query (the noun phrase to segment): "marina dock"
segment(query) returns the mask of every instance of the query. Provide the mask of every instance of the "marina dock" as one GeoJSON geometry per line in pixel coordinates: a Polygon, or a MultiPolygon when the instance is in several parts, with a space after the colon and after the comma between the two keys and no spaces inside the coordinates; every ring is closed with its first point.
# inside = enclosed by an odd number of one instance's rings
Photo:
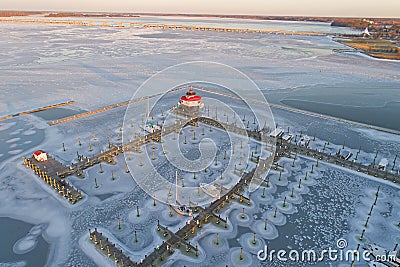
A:
{"type": "Polygon", "coordinates": [[[393,182],[393,183],[400,184],[400,175],[395,173],[382,170],[378,169],[376,165],[372,166],[372,164],[367,166],[360,163],[349,160],[344,159],[337,155],[333,155],[329,154],[316,150],[307,147],[301,146],[285,141],[280,138],[279,140],[280,144],[277,150],[278,157],[284,156],[290,158],[294,156],[295,154],[299,154],[307,157],[317,159],[324,162],[334,164],[345,168],[351,170],[364,173],[368,175],[372,176],[393,182]]]}
{"type": "MultiPolygon", "coordinates": [[[[173,254],[173,248],[180,248],[182,244],[185,246],[187,255],[193,257],[193,252],[195,257],[198,257],[198,247],[187,241],[196,234],[196,229],[209,222],[214,219],[216,224],[227,225],[227,220],[222,219],[217,213],[227,206],[233,199],[238,199],[243,205],[250,204],[250,196],[245,196],[240,193],[258,174],[255,173],[256,169],[253,169],[249,172],[244,174],[236,185],[234,186],[220,198],[214,201],[208,206],[204,208],[199,207],[197,215],[182,228],[174,233],[170,232],[167,228],[162,226],[158,222],[157,231],[164,231],[163,236],[169,238],[150,254],[145,256],[140,263],[133,263],[133,266],[155,266],[160,263],[169,255],[173,254]]],[[[259,159],[260,166],[273,160],[278,168],[277,161],[282,157],[286,157],[291,158],[297,155],[301,155],[321,161],[335,164],[339,166],[391,181],[394,183],[400,183],[400,175],[383,171],[373,167],[364,165],[340,158],[338,155],[333,155],[325,153],[285,141],[281,137],[277,137],[277,149],[274,158],[259,159]]],[[[262,130],[258,131],[247,131],[232,124],[223,124],[212,119],[204,117],[198,117],[188,121],[183,125],[190,125],[200,122],[232,131],[238,133],[247,133],[257,140],[261,140],[262,130]]],[[[165,130],[169,132],[176,130],[175,125],[165,130]]],[[[156,133],[148,134],[153,138],[156,133]]]]}
{"type": "MultiPolygon", "coordinates": [[[[272,107],[301,114],[324,119],[331,120],[352,125],[365,128],[371,129],[396,135],[400,135],[400,131],[395,130],[367,124],[349,120],[331,116],[294,108],[288,106],[270,103],[267,104],[272,107]]],[[[239,97],[229,94],[218,92],[214,90],[208,89],[203,87],[193,86],[196,90],[207,92],[234,99],[240,99],[239,97]]],[[[247,101],[264,104],[264,102],[260,100],[252,99],[244,99],[247,101]]]]}
{"type": "MultiPolygon", "coordinates": [[[[198,245],[193,246],[188,240],[188,239],[196,234],[196,229],[200,229],[204,225],[214,220],[215,223],[221,225],[221,227],[226,227],[227,220],[216,215],[215,212],[226,206],[235,197],[237,193],[244,189],[242,188],[249,184],[256,170],[254,169],[243,176],[235,186],[234,186],[220,198],[212,202],[208,207],[199,209],[199,213],[175,233],[169,231],[167,227],[161,226],[158,222],[157,230],[163,232],[163,236],[168,238],[149,255],[145,256],[140,263],[133,262],[120,251],[115,252],[115,245],[108,243],[108,240],[104,240],[101,233],[98,232],[96,228],[94,232],[90,232],[91,240],[103,253],[107,253],[107,257],[114,257],[115,263],[121,266],[154,266],[158,263],[163,261],[167,256],[172,254],[174,248],[179,249],[183,244],[187,254],[193,257],[198,257],[198,245]],[[109,246],[113,250],[110,252],[109,246]],[[102,240],[101,246],[99,240],[102,240]],[[92,235],[96,235],[95,239],[92,235]],[[103,248],[107,247],[107,251],[103,248]],[[129,265],[127,263],[129,259],[129,265]]],[[[250,204],[250,202],[243,202],[244,206],[245,203],[250,204]]]]}
{"type": "MultiPolygon", "coordinates": [[[[56,184],[51,179],[49,183],[52,187],[56,186],[57,190],[65,196],[72,199],[69,200],[74,203],[82,198],[81,193],[70,185],[63,182],[65,177],[75,174],[78,176],[83,176],[83,170],[101,162],[112,162],[114,157],[125,151],[131,150],[136,151],[143,145],[152,141],[160,142],[162,134],[167,134],[178,131],[183,127],[190,125],[194,125],[200,122],[211,126],[216,127],[232,132],[243,135],[247,135],[258,141],[262,140],[261,135],[263,134],[263,130],[256,131],[243,129],[238,127],[233,123],[223,123],[207,117],[199,117],[186,120],[182,120],[176,124],[148,134],[137,138],[129,143],[120,145],[115,145],[109,144],[109,149],[103,152],[97,154],[89,158],[83,156],[78,163],[67,166],[58,163],[55,159],[51,158],[51,161],[47,165],[40,166],[40,163],[35,163],[31,160],[24,160],[25,165],[32,167],[38,175],[45,174],[53,178],[56,184]],[[62,189],[66,188],[66,193],[62,189]]],[[[284,156],[289,158],[295,154],[300,154],[304,156],[335,164],[348,169],[353,170],[390,181],[394,183],[400,184],[400,175],[397,173],[380,170],[376,166],[366,165],[356,162],[344,159],[334,153],[333,155],[288,142],[279,137],[277,140],[276,155],[275,161],[284,156]]]]}
{"type": "MultiPolygon", "coordinates": [[[[156,250],[151,254],[143,259],[143,261],[137,266],[154,266],[155,262],[163,258],[163,255],[173,247],[178,245],[181,243],[186,243],[185,239],[192,235],[193,236],[196,232],[195,228],[200,228],[202,224],[209,223],[212,216],[215,220],[222,219],[215,216],[214,211],[219,208],[226,203],[229,203],[229,200],[235,192],[239,191],[250,182],[254,174],[255,169],[254,169],[242,177],[236,185],[229,190],[229,192],[213,202],[207,207],[203,209],[188,223],[174,234],[157,250],[156,250]],[[168,243],[170,245],[167,247],[168,243]]],[[[196,256],[198,256],[198,249],[195,248],[196,256]]],[[[191,250],[186,249],[188,253],[191,250]]]]}
{"type": "Polygon", "coordinates": [[[81,192],[68,182],[58,176],[57,172],[61,169],[67,168],[58,161],[49,155],[47,161],[43,162],[39,162],[33,158],[27,158],[23,157],[23,163],[34,171],[36,175],[57,192],[61,196],[65,198],[72,204],[74,204],[82,199],[83,197],[81,192]]]}
{"type": "MultiPolygon", "coordinates": [[[[179,132],[184,127],[203,124],[222,129],[237,134],[246,136],[270,146],[276,153],[265,159],[257,157],[254,161],[261,166],[266,166],[275,162],[275,169],[279,168],[278,162],[280,158],[295,158],[299,155],[317,160],[317,166],[319,161],[337,165],[342,167],[396,183],[400,183],[399,173],[380,170],[375,164],[367,165],[344,159],[338,154],[330,154],[304,146],[294,142],[284,140],[281,136],[271,137],[266,129],[258,129],[240,128],[234,123],[224,123],[209,117],[200,116],[194,117],[180,118],[172,125],[142,136],[138,134],[134,140],[128,143],[119,145],[108,143],[108,150],[99,153],[89,158],[82,155],[77,163],[67,166],[63,165],[53,157],[49,156],[46,161],[40,162],[32,158],[28,159],[23,158],[24,164],[30,168],[51,187],[55,189],[60,195],[67,199],[73,204],[82,199],[82,193],[64,180],[66,176],[72,175],[83,176],[83,170],[101,162],[113,162],[115,157],[126,151],[138,151],[141,146],[151,142],[161,142],[162,136],[175,132],[179,132]]],[[[203,225],[211,222],[222,227],[227,227],[228,221],[218,214],[234,200],[245,206],[251,203],[250,195],[246,196],[241,192],[254,181],[263,186],[266,185],[259,178],[265,169],[259,167],[246,172],[241,172],[239,181],[232,187],[221,192],[221,196],[206,207],[194,207],[194,217],[175,233],[163,226],[158,221],[157,229],[160,234],[165,239],[161,245],[156,247],[153,251],[138,262],[132,261],[123,250],[118,249],[118,245],[113,243],[98,230],[90,231],[90,241],[95,245],[97,249],[108,257],[114,260],[115,264],[119,266],[155,266],[163,261],[167,257],[174,253],[174,249],[179,249],[186,255],[190,257],[199,257],[199,245],[190,243],[189,239],[195,236],[203,225]]],[[[145,98],[136,99],[133,101],[140,101],[156,95],[145,98]]],[[[184,87],[178,90],[188,88],[184,87]]]]}

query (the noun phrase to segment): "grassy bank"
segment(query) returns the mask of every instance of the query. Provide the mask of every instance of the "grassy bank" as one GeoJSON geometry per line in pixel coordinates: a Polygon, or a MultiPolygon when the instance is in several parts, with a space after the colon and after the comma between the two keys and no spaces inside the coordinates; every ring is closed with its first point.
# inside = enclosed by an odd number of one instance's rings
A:
{"type": "Polygon", "coordinates": [[[373,57],[383,59],[400,60],[400,48],[398,44],[389,40],[378,39],[356,38],[352,38],[350,39],[345,39],[335,40],[338,42],[358,50],[362,51],[363,53],[373,57]]]}

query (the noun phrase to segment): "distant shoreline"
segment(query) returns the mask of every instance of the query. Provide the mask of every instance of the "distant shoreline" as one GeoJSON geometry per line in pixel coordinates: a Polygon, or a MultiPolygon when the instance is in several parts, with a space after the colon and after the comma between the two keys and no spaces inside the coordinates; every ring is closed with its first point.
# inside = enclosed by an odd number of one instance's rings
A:
{"type": "MultiPolygon", "coordinates": [[[[0,12],[0,17],[22,16],[39,15],[43,15],[46,17],[132,17],[149,16],[172,17],[210,18],[225,18],[240,19],[263,20],[301,21],[312,22],[320,22],[331,23],[332,26],[342,27],[365,28],[365,24],[361,22],[363,18],[361,17],[341,17],[307,16],[281,16],[259,15],[234,15],[212,14],[201,14],[179,13],[135,13],[113,12],[68,12],[46,11],[9,11],[5,10],[0,12]]],[[[374,21],[378,21],[382,23],[388,22],[400,25],[400,18],[373,18],[374,21]]]]}

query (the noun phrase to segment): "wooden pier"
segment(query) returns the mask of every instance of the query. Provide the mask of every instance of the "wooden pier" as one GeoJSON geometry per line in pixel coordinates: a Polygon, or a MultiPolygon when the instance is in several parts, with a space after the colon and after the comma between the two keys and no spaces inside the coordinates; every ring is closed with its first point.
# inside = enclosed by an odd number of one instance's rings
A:
{"type": "Polygon", "coordinates": [[[138,264],[132,261],[129,256],[125,256],[125,255],[122,250],[117,248],[116,244],[110,242],[108,238],[104,236],[101,232],[97,231],[96,227],[94,231],[89,230],[89,239],[95,246],[95,247],[101,251],[115,262],[115,264],[119,265],[123,267],[133,267],[138,266],[138,264]]]}
{"type": "Polygon", "coordinates": [[[39,177],[59,194],[63,197],[67,199],[72,204],[74,204],[82,199],[82,193],[77,189],[66,181],[57,175],[58,169],[67,168],[58,161],[52,157],[48,155],[47,161],[41,162],[36,161],[33,157],[29,158],[22,157],[23,161],[25,165],[33,170],[38,177],[39,177]]]}
{"type": "MultiPolygon", "coordinates": [[[[211,126],[219,128],[242,135],[246,135],[259,141],[262,141],[262,134],[265,133],[265,129],[255,130],[247,130],[239,127],[234,123],[231,124],[220,122],[214,119],[206,117],[198,117],[190,119],[183,120],[171,126],[162,128],[163,129],[143,136],[138,135],[137,138],[129,143],[116,146],[109,143],[109,149],[103,152],[97,154],[89,158],[82,157],[79,162],[68,167],[63,165],[59,166],[50,174],[59,179],[63,179],[67,176],[75,174],[79,176],[83,175],[83,170],[101,162],[112,162],[114,157],[125,151],[131,150],[135,151],[139,150],[141,146],[152,141],[160,142],[162,134],[167,134],[179,131],[180,129],[189,125],[195,125],[200,122],[211,126]]],[[[379,170],[374,166],[367,166],[356,162],[343,159],[336,155],[332,155],[319,151],[287,142],[280,138],[277,140],[281,145],[276,147],[276,154],[277,158],[284,156],[290,157],[290,154],[300,154],[304,156],[339,165],[343,167],[365,173],[369,175],[391,181],[395,183],[400,183],[400,178],[399,174],[391,172],[379,170]]]]}
{"type": "MultiPolygon", "coordinates": [[[[143,145],[152,141],[160,142],[162,134],[167,134],[178,131],[182,128],[188,125],[195,125],[200,122],[215,127],[239,134],[248,136],[262,142],[262,135],[265,134],[265,129],[255,130],[247,130],[239,127],[234,123],[223,123],[208,117],[198,117],[185,120],[181,120],[174,125],[162,128],[163,129],[143,136],[138,135],[136,139],[127,144],[124,144],[116,146],[109,143],[109,149],[90,158],[81,157],[79,162],[68,167],[61,164],[49,164],[47,168],[46,164],[38,163],[34,163],[30,160],[23,162],[33,168],[38,168],[38,172],[53,178],[55,182],[51,179],[47,183],[54,187],[63,195],[67,197],[74,203],[82,198],[81,193],[63,180],[67,176],[74,174],[81,177],[83,174],[83,170],[103,161],[108,163],[113,161],[114,157],[125,151],[131,150],[136,151],[143,145]],[[67,189],[66,193],[63,188],[67,189]]],[[[394,183],[400,183],[400,177],[398,173],[379,170],[376,166],[367,166],[356,162],[343,159],[336,155],[332,155],[319,151],[287,142],[280,138],[277,140],[280,144],[276,151],[276,160],[280,157],[285,156],[290,157],[290,155],[298,153],[304,156],[339,165],[343,167],[390,181],[394,183]]],[[[56,161],[52,158],[49,158],[51,162],[56,161]]]]}
{"type": "MultiPolygon", "coordinates": [[[[82,157],[81,161],[68,167],[64,166],[57,170],[57,175],[62,178],[76,173],[79,176],[83,174],[82,169],[83,170],[101,162],[111,162],[114,157],[126,151],[131,150],[136,151],[143,145],[152,141],[158,142],[162,141],[160,136],[179,131],[182,128],[200,122],[229,131],[239,134],[245,135],[248,134],[254,135],[254,131],[246,131],[245,129],[237,127],[236,124],[230,124],[219,122],[213,119],[205,117],[198,117],[186,120],[180,120],[180,122],[173,125],[143,136],[138,135],[136,139],[126,144],[116,146],[110,144],[108,150],[97,154],[89,158],[82,157]]],[[[261,136],[257,137],[261,140],[261,136]]]]}
{"type": "MultiPolygon", "coordinates": [[[[208,207],[201,209],[199,213],[183,227],[173,234],[169,231],[163,235],[166,236],[170,236],[168,240],[161,245],[158,249],[153,251],[150,255],[146,256],[137,266],[155,266],[156,263],[162,261],[169,254],[173,254],[173,248],[177,248],[182,244],[186,245],[186,251],[189,255],[190,251],[196,257],[198,257],[198,245],[194,246],[186,241],[197,233],[196,229],[202,228],[202,225],[210,222],[212,217],[214,219],[216,224],[220,224],[222,221],[225,225],[228,222],[215,214],[215,211],[220,209],[226,206],[225,203],[229,203],[230,199],[234,198],[236,192],[241,191],[243,187],[249,184],[254,174],[255,170],[254,168],[253,170],[243,176],[236,185],[232,187],[229,191],[220,198],[211,203],[208,207]]],[[[158,225],[157,231],[165,231],[165,227],[158,225]]]]}
{"type": "Polygon", "coordinates": [[[70,105],[76,103],[73,101],[66,101],[68,102],[64,102],[46,106],[31,110],[17,113],[11,115],[7,115],[2,117],[0,117],[0,121],[8,119],[34,113],[42,111],[56,108],[66,106],[66,105],[70,105]]]}
{"type": "MultiPolygon", "coordinates": [[[[196,229],[201,228],[202,225],[213,221],[218,224],[227,226],[227,220],[216,214],[222,210],[233,199],[237,198],[239,203],[250,205],[250,198],[241,194],[243,187],[249,185],[257,169],[253,169],[248,173],[244,173],[238,183],[234,185],[231,189],[226,191],[220,198],[212,202],[209,206],[204,208],[196,206],[197,215],[185,224],[185,226],[174,233],[168,230],[168,228],[161,226],[158,222],[157,231],[163,231],[163,237],[169,238],[150,254],[139,263],[132,262],[124,255],[122,251],[113,252],[110,248],[114,248],[115,245],[107,243],[109,241],[102,239],[102,245],[98,240],[101,235],[96,229],[95,231],[96,238],[91,237],[91,240],[101,252],[106,253],[105,247],[107,247],[107,256],[115,258],[115,263],[121,266],[153,266],[157,263],[161,262],[164,258],[173,253],[173,249],[181,248],[181,245],[185,246],[186,254],[194,257],[198,257],[198,245],[194,246],[187,240],[196,234],[196,229]],[[129,265],[125,265],[128,260],[130,261],[129,265]]],[[[163,128],[162,130],[147,135],[124,146],[114,147],[108,151],[101,153],[109,155],[118,151],[122,151],[148,142],[155,139],[160,140],[161,133],[166,134],[179,130],[183,127],[196,124],[200,122],[216,127],[222,128],[228,130],[241,134],[247,134],[246,130],[233,125],[221,123],[210,118],[204,117],[198,117],[182,121],[172,126],[163,128]]],[[[89,161],[96,162],[101,159],[102,155],[96,155],[97,161],[93,158],[89,161]]],[[[268,161],[272,161],[272,157],[268,159],[260,160],[260,165],[268,161]]],[[[75,166],[72,170],[78,170],[85,166],[75,166]]]]}
{"type": "Polygon", "coordinates": [[[334,164],[355,171],[364,173],[368,175],[390,181],[396,184],[400,184],[400,176],[398,173],[381,170],[371,164],[369,165],[364,165],[360,163],[350,160],[342,159],[339,155],[333,154],[329,154],[313,149],[288,142],[283,140],[279,137],[278,141],[280,144],[277,149],[277,158],[284,156],[289,158],[296,154],[299,154],[311,158],[317,159],[324,162],[334,164]]]}
{"type": "MultiPolygon", "coordinates": [[[[396,183],[400,183],[400,177],[398,173],[379,170],[373,165],[363,165],[353,161],[342,159],[339,155],[326,153],[286,141],[280,137],[276,139],[266,138],[266,129],[247,130],[239,127],[234,123],[223,123],[208,117],[196,117],[194,118],[181,119],[173,125],[165,127],[158,131],[143,136],[137,135],[135,140],[127,144],[117,145],[109,144],[109,149],[90,158],[81,157],[79,162],[68,167],[49,156],[47,162],[37,162],[33,159],[27,159],[23,158],[24,164],[31,168],[41,178],[61,195],[66,198],[73,204],[82,199],[82,194],[75,188],[63,180],[67,176],[73,174],[82,175],[82,170],[90,167],[102,161],[108,162],[113,161],[115,156],[128,150],[137,150],[143,145],[152,141],[160,142],[163,134],[168,134],[179,131],[184,127],[202,123],[242,135],[249,136],[254,139],[272,145],[276,144],[276,151],[275,155],[265,159],[256,158],[260,166],[265,166],[269,163],[276,162],[275,169],[281,168],[277,162],[282,157],[290,158],[294,155],[300,155],[360,172],[396,183]]],[[[198,230],[202,225],[212,222],[223,227],[227,225],[227,219],[223,219],[218,213],[223,209],[227,207],[230,202],[235,199],[243,205],[250,205],[250,196],[246,196],[241,192],[255,180],[260,180],[262,169],[257,168],[248,172],[240,173],[241,178],[232,188],[224,190],[222,196],[206,207],[195,207],[195,217],[188,221],[184,226],[174,233],[158,223],[157,229],[166,240],[150,254],[145,256],[139,263],[133,262],[125,253],[98,231],[90,232],[90,239],[98,249],[108,257],[113,259],[118,266],[154,266],[160,263],[169,255],[173,254],[174,249],[183,249],[189,257],[198,257],[198,245],[190,244],[189,239],[197,234],[198,230]]]]}
{"type": "MultiPolygon", "coordinates": [[[[250,199],[239,192],[250,183],[253,178],[258,176],[255,173],[255,168],[248,173],[245,173],[236,185],[232,188],[220,198],[211,203],[208,207],[203,208],[199,207],[199,213],[182,228],[175,233],[171,233],[167,228],[158,224],[157,231],[164,231],[163,236],[169,239],[143,259],[135,266],[154,266],[162,262],[166,256],[173,254],[173,248],[178,248],[182,245],[186,245],[186,252],[188,256],[193,256],[193,251],[196,258],[198,255],[198,247],[190,244],[187,240],[195,235],[198,228],[207,223],[212,219],[218,224],[220,223],[226,225],[227,221],[215,214],[228,205],[232,199],[238,199],[239,203],[250,205],[250,199]]],[[[287,142],[279,138],[276,155],[274,159],[277,160],[281,157],[292,157],[295,153],[326,162],[336,164],[346,168],[359,171],[377,177],[389,180],[395,183],[400,183],[400,176],[396,174],[386,172],[357,163],[343,159],[335,155],[331,155],[287,142]]],[[[264,163],[263,161],[267,162],[271,159],[260,160],[260,164],[264,163]]],[[[207,124],[207,120],[196,118],[207,124]]],[[[276,168],[279,168],[278,163],[276,168]]]]}

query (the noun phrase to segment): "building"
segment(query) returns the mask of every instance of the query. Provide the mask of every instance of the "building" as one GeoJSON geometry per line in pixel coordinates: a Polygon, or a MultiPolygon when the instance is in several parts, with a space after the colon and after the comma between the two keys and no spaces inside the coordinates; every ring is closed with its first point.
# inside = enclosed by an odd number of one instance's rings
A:
{"type": "Polygon", "coordinates": [[[142,127],[146,132],[151,133],[153,133],[161,130],[161,126],[157,125],[159,124],[155,124],[152,122],[148,122],[142,127]]]}
{"type": "Polygon", "coordinates": [[[379,163],[378,165],[378,169],[381,170],[385,171],[387,167],[389,162],[388,163],[388,159],[384,158],[382,158],[379,163]]]}
{"type": "Polygon", "coordinates": [[[181,97],[178,103],[178,108],[183,112],[191,114],[199,112],[199,108],[203,108],[204,105],[202,101],[202,97],[197,95],[193,89],[190,89],[185,95],[181,97]]]}
{"type": "Polygon", "coordinates": [[[284,134],[284,130],[282,128],[278,127],[279,128],[275,128],[274,131],[271,132],[270,135],[271,138],[276,138],[280,137],[284,134]]]}
{"type": "Polygon", "coordinates": [[[36,160],[40,162],[40,161],[44,162],[42,161],[47,161],[47,153],[45,151],[41,150],[38,150],[34,152],[33,155],[36,160]]]}

